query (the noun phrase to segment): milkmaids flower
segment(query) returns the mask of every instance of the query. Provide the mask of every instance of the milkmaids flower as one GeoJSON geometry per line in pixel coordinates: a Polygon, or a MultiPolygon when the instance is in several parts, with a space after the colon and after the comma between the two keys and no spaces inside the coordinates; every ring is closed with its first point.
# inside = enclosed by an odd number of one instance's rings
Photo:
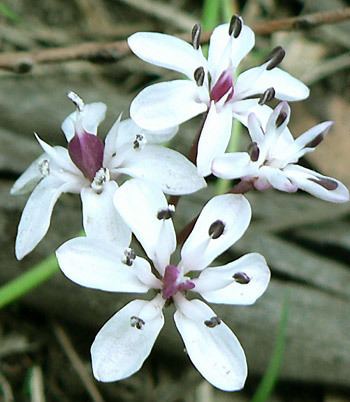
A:
{"type": "Polygon", "coordinates": [[[346,187],[339,181],[298,165],[298,160],[307,153],[314,151],[316,146],[322,141],[333,123],[328,121],[319,124],[305,132],[295,140],[287,127],[290,116],[290,106],[285,102],[281,102],[271,114],[265,126],[253,112],[248,118],[248,129],[252,141],[247,152],[228,153],[214,159],[212,165],[212,171],[216,176],[226,179],[240,179],[244,182],[251,183],[257,190],[265,190],[272,187],[285,192],[294,192],[300,189],[324,200],[338,203],[349,201],[349,193],[346,187]]]}
{"type": "Polygon", "coordinates": [[[16,240],[16,255],[19,260],[33,250],[45,235],[49,227],[53,207],[61,194],[66,192],[80,193],[82,201],[84,231],[92,234],[101,232],[100,226],[105,229],[110,228],[108,232],[112,241],[121,229],[127,239],[132,235],[115,209],[112,200],[118,185],[115,181],[123,174],[150,180],[157,183],[166,194],[185,194],[193,192],[205,186],[205,182],[197,173],[195,166],[180,154],[156,144],[161,140],[169,139],[177,132],[176,128],[150,132],[143,130],[130,120],[121,121],[118,119],[109,132],[104,143],[96,134],[98,125],[105,117],[106,105],[99,102],[85,105],[77,95],[71,92],[68,97],[75,103],[77,110],[68,116],[61,125],[68,143],[68,149],[58,146],[52,147],[36,136],[44,152],[22,175],[15,183],[11,191],[12,194],[23,194],[33,190],[22,213],[16,240]]]}
{"type": "Polygon", "coordinates": [[[260,66],[252,68],[240,74],[233,80],[238,65],[254,46],[255,38],[253,31],[243,23],[242,18],[234,16],[229,24],[223,24],[214,29],[210,39],[208,61],[203,55],[200,45],[200,25],[195,25],[192,32],[192,45],[178,38],[159,33],[142,32],[134,34],[127,40],[131,50],[140,58],[150,63],[180,72],[189,78],[154,84],[141,91],[132,102],[130,112],[131,116],[139,126],[152,130],[162,129],[179,124],[201,113],[208,112],[201,134],[198,145],[197,167],[203,176],[210,174],[210,165],[214,156],[224,153],[230,139],[232,124],[232,118],[236,118],[246,126],[248,114],[253,111],[265,122],[271,108],[259,105],[274,97],[289,101],[305,99],[309,94],[309,89],[301,82],[277,67],[286,53],[281,47],[274,48],[267,60],[260,66]]]}
{"type": "Polygon", "coordinates": [[[92,288],[118,292],[146,292],[152,288],[156,294],[150,301],[135,299],[119,311],[105,324],[95,338],[91,349],[93,373],[98,380],[107,382],[123,379],[138,371],[149,354],[164,323],[163,308],[173,302],[175,309],[174,320],[192,362],[203,376],[211,383],[222,390],[233,391],[243,387],[247,373],[246,359],[239,341],[222,320],[201,299],[186,299],[188,293],[198,294],[207,301],[215,303],[246,305],[252,304],[265,290],[269,282],[270,272],[263,257],[255,252],[223,266],[208,267],[216,257],[225,251],[242,236],[250,222],[251,210],[248,201],[241,195],[228,194],[215,197],[205,205],[190,235],[182,247],[180,260],[177,264],[169,260],[176,247],[176,236],[171,218],[174,211],[158,188],[136,179],[131,179],[116,191],[115,202],[118,210],[141,244],[154,266],[154,270],[145,259],[137,257],[129,248],[125,249],[107,240],[100,239],[78,238],[68,241],[57,250],[59,265],[66,276],[78,284],[92,288]]]}

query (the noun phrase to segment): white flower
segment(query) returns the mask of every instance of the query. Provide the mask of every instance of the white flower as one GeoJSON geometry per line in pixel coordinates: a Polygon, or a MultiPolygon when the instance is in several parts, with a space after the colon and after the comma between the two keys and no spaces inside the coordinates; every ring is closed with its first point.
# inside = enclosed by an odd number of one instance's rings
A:
{"type": "Polygon", "coordinates": [[[241,195],[223,195],[212,198],[204,207],[191,233],[181,249],[181,261],[176,265],[170,262],[170,258],[176,247],[176,236],[171,218],[174,212],[161,191],[156,187],[136,179],[131,179],[116,191],[115,202],[118,210],[144,248],[147,255],[153,262],[154,268],[153,273],[147,261],[134,255],[132,259],[125,259],[125,255],[133,255],[129,248],[125,252],[112,242],[85,238],[78,238],[68,241],[57,250],[58,263],[65,275],[75,282],[84,286],[110,291],[145,292],[153,288],[157,293],[151,301],[137,300],[131,302],[114,315],[103,327],[96,337],[91,349],[94,376],[101,381],[114,381],[123,379],[138,371],[149,354],[164,323],[163,308],[172,302],[176,309],[174,320],[183,340],[190,359],[202,375],[211,383],[222,390],[233,391],[243,387],[247,373],[246,359],[241,346],[234,334],[205,303],[197,299],[186,300],[186,292],[196,292],[209,302],[244,305],[252,304],[265,290],[269,281],[270,273],[263,256],[254,253],[246,255],[235,261],[222,266],[208,268],[212,261],[242,236],[250,222],[251,210],[248,201],[241,195]]]}
{"type": "Polygon", "coordinates": [[[83,101],[73,92],[68,95],[78,109],[66,118],[61,126],[68,143],[68,150],[60,146],[52,147],[36,136],[39,143],[45,152],[20,176],[11,190],[11,194],[23,194],[33,190],[23,211],[16,239],[16,255],[19,260],[33,250],[45,235],[49,227],[53,207],[61,194],[67,192],[80,193],[82,201],[84,230],[97,238],[109,228],[114,228],[108,232],[112,240],[123,239],[127,242],[131,235],[130,231],[120,217],[113,204],[113,195],[118,186],[115,181],[121,174],[150,180],[158,184],[166,194],[185,194],[193,192],[205,186],[205,182],[198,174],[194,165],[180,154],[156,144],[161,140],[168,139],[175,135],[177,128],[148,132],[141,129],[129,119],[121,122],[119,118],[108,133],[104,144],[96,134],[98,125],[104,118],[107,106],[102,103],[93,103],[84,105],[83,101]]]}
{"type": "Polygon", "coordinates": [[[273,97],[283,100],[301,100],[309,96],[309,90],[304,84],[287,73],[276,67],[284,57],[285,51],[279,47],[273,50],[267,60],[261,66],[250,69],[238,75],[235,83],[233,79],[236,70],[240,62],[255,45],[255,37],[253,31],[243,23],[242,18],[234,16],[230,24],[219,25],[211,34],[208,61],[204,57],[199,43],[200,27],[196,24],[192,32],[193,46],[182,40],[165,34],[141,32],[134,34],[127,40],[131,50],[140,58],[150,63],[180,72],[190,78],[154,84],[142,90],[132,102],[130,112],[131,116],[139,126],[149,129],[163,129],[183,122],[204,112],[208,112],[198,145],[197,167],[203,176],[210,174],[210,165],[214,156],[224,153],[230,139],[233,116],[246,125],[248,114],[253,111],[259,114],[260,118],[264,120],[269,113],[270,107],[258,105],[273,97]]]}
{"type": "Polygon", "coordinates": [[[254,113],[250,114],[248,120],[248,128],[252,142],[249,147],[249,152],[228,153],[214,159],[212,165],[212,171],[216,176],[226,179],[240,179],[244,182],[251,183],[257,190],[263,190],[273,187],[284,192],[294,192],[300,189],[326,201],[337,202],[345,202],[349,200],[349,193],[346,187],[336,179],[324,176],[319,173],[303,167],[297,164],[298,160],[307,153],[314,151],[315,147],[322,141],[333,123],[328,121],[319,124],[305,132],[295,140],[287,127],[290,116],[290,106],[285,102],[281,102],[271,114],[266,125],[261,122],[254,113]]]}

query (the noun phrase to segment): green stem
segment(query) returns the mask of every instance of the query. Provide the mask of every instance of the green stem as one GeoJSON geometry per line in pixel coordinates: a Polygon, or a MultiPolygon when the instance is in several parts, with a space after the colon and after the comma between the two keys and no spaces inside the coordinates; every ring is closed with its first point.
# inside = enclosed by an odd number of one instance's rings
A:
{"type": "Polygon", "coordinates": [[[18,299],[24,295],[49,279],[56,273],[59,271],[57,261],[55,255],[52,255],[47,258],[24,273],[16,278],[10,281],[6,284],[0,288],[0,308],[2,308],[18,299]]]}
{"type": "Polygon", "coordinates": [[[272,392],[277,381],[281,365],[285,347],[286,341],[286,334],[288,318],[288,294],[286,294],[284,302],[281,310],[281,314],[277,338],[275,344],[271,359],[269,363],[268,367],[251,401],[252,402],[265,402],[270,400],[270,396],[272,392]]]}

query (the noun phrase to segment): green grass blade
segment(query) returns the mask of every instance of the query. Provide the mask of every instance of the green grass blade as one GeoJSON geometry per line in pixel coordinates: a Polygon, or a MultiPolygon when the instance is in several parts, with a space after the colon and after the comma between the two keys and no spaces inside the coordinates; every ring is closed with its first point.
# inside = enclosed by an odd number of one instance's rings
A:
{"type": "Polygon", "coordinates": [[[277,382],[278,377],[283,357],[285,347],[286,339],[286,334],[288,318],[288,296],[286,295],[282,308],[278,332],[272,356],[267,369],[251,401],[252,402],[264,402],[268,401],[271,394],[277,382]]]}
{"type": "Polygon", "coordinates": [[[232,0],[222,0],[221,3],[221,11],[223,18],[224,22],[230,22],[232,15],[236,13],[237,11],[235,10],[234,3],[232,0]]]}
{"type": "Polygon", "coordinates": [[[16,278],[10,281],[4,285],[0,288],[0,309],[20,298],[32,290],[52,277],[56,273],[60,270],[57,263],[56,256],[53,254],[44,260],[16,278]]]}
{"type": "Polygon", "coordinates": [[[219,22],[219,16],[220,6],[221,0],[205,0],[203,5],[203,9],[201,21],[202,26],[204,30],[210,30],[214,28],[219,22]]]}
{"type": "Polygon", "coordinates": [[[19,21],[20,19],[20,17],[10,8],[6,5],[4,3],[0,2],[0,15],[15,23],[19,21]]]}

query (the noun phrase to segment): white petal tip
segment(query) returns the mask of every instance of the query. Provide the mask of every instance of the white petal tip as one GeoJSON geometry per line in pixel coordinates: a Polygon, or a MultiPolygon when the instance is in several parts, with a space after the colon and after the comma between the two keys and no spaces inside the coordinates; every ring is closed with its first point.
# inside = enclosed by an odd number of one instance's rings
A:
{"type": "Polygon", "coordinates": [[[21,260],[32,250],[27,251],[25,250],[21,247],[18,247],[16,244],[15,249],[15,253],[16,259],[20,261],[21,260]]]}

